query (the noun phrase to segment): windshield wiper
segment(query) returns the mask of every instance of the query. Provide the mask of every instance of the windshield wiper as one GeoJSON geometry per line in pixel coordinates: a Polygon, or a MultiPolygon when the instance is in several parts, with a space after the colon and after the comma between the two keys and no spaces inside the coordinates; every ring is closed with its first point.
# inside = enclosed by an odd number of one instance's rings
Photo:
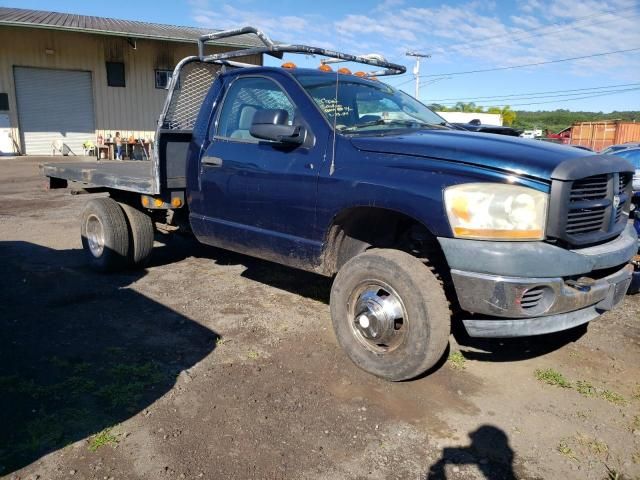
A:
{"type": "Polygon", "coordinates": [[[365,122],[355,125],[341,129],[342,132],[346,132],[353,131],[372,126],[381,125],[391,125],[396,124],[406,126],[412,126],[438,128],[443,128],[439,125],[415,120],[386,119],[385,119],[372,120],[374,121],[365,122]]]}

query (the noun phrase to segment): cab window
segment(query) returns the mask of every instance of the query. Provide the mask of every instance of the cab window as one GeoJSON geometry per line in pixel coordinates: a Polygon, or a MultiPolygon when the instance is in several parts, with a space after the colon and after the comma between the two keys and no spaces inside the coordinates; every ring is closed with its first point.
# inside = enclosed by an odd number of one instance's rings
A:
{"type": "Polygon", "coordinates": [[[282,109],[287,111],[289,125],[294,121],[295,108],[290,99],[277,83],[267,78],[261,77],[249,77],[237,79],[231,84],[224,101],[218,123],[217,133],[218,137],[248,142],[256,142],[260,141],[249,133],[255,111],[265,109],[282,109]]]}

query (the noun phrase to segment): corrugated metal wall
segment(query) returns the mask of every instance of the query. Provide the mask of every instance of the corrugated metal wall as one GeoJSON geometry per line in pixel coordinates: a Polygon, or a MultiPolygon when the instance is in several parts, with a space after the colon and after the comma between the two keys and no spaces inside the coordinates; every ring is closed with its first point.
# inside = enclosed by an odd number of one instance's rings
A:
{"type": "Polygon", "coordinates": [[[586,146],[595,150],[600,151],[612,145],[635,141],[640,141],[640,123],[636,123],[615,121],[605,121],[601,122],[584,122],[573,124],[571,131],[571,144],[586,146]]]}
{"type": "MultiPolygon", "coordinates": [[[[132,135],[137,138],[153,138],[156,123],[166,95],[166,90],[155,88],[155,69],[172,69],[180,59],[196,53],[196,44],[185,44],[165,41],[137,40],[135,50],[125,38],[52,30],[2,26],[0,30],[0,93],[9,93],[10,118],[13,138],[19,145],[20,139],[14,73],[14,66],[87,71],[92,72],[96,135],[101,134],[105,137],[118,131],[125,137],[132,135]],[[126,87],[107,87],[105,61],[117,61],[125,63],[126,87]]],[[[263,61],[259,55],[242,61],[259,64],[263,61]]],[[[227,50],[223,48],[208,47],[208,53],[227,50]]],[[[95,142],[95,138],[86,139],[95,142]]]]}

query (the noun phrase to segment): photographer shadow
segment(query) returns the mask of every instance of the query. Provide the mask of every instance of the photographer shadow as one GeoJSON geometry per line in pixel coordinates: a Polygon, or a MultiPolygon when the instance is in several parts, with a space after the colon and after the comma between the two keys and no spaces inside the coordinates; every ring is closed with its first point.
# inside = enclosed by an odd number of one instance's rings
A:
{"type": "Polygon", "coordinates": [[[425,480],[447,480],[446,465],[458,466],[463,465],[476,465],[487,480],[516,480],[516,475],[513,468],[514,452],[509,444],[508,437],[504,431],[497,427],[490,425],[484,425],[469,434],[471,445],[467,447],[448,447],[443,449],[440,459],[432,465],[425,476],[425,480]]]}

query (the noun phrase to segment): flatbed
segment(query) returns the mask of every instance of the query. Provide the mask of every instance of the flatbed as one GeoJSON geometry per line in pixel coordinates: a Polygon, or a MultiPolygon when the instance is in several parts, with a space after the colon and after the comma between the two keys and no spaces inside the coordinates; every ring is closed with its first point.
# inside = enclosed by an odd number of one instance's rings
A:
{"type": "Polygon", "coordinates": [[[154,194],[152,167],[151,162],[147,161],[93,161],[87,162],[52,163],[43,164],[41,168],[44,175],[69,182],[78,182],[90,187],[103,187],[145,194],[154,194]]]}

